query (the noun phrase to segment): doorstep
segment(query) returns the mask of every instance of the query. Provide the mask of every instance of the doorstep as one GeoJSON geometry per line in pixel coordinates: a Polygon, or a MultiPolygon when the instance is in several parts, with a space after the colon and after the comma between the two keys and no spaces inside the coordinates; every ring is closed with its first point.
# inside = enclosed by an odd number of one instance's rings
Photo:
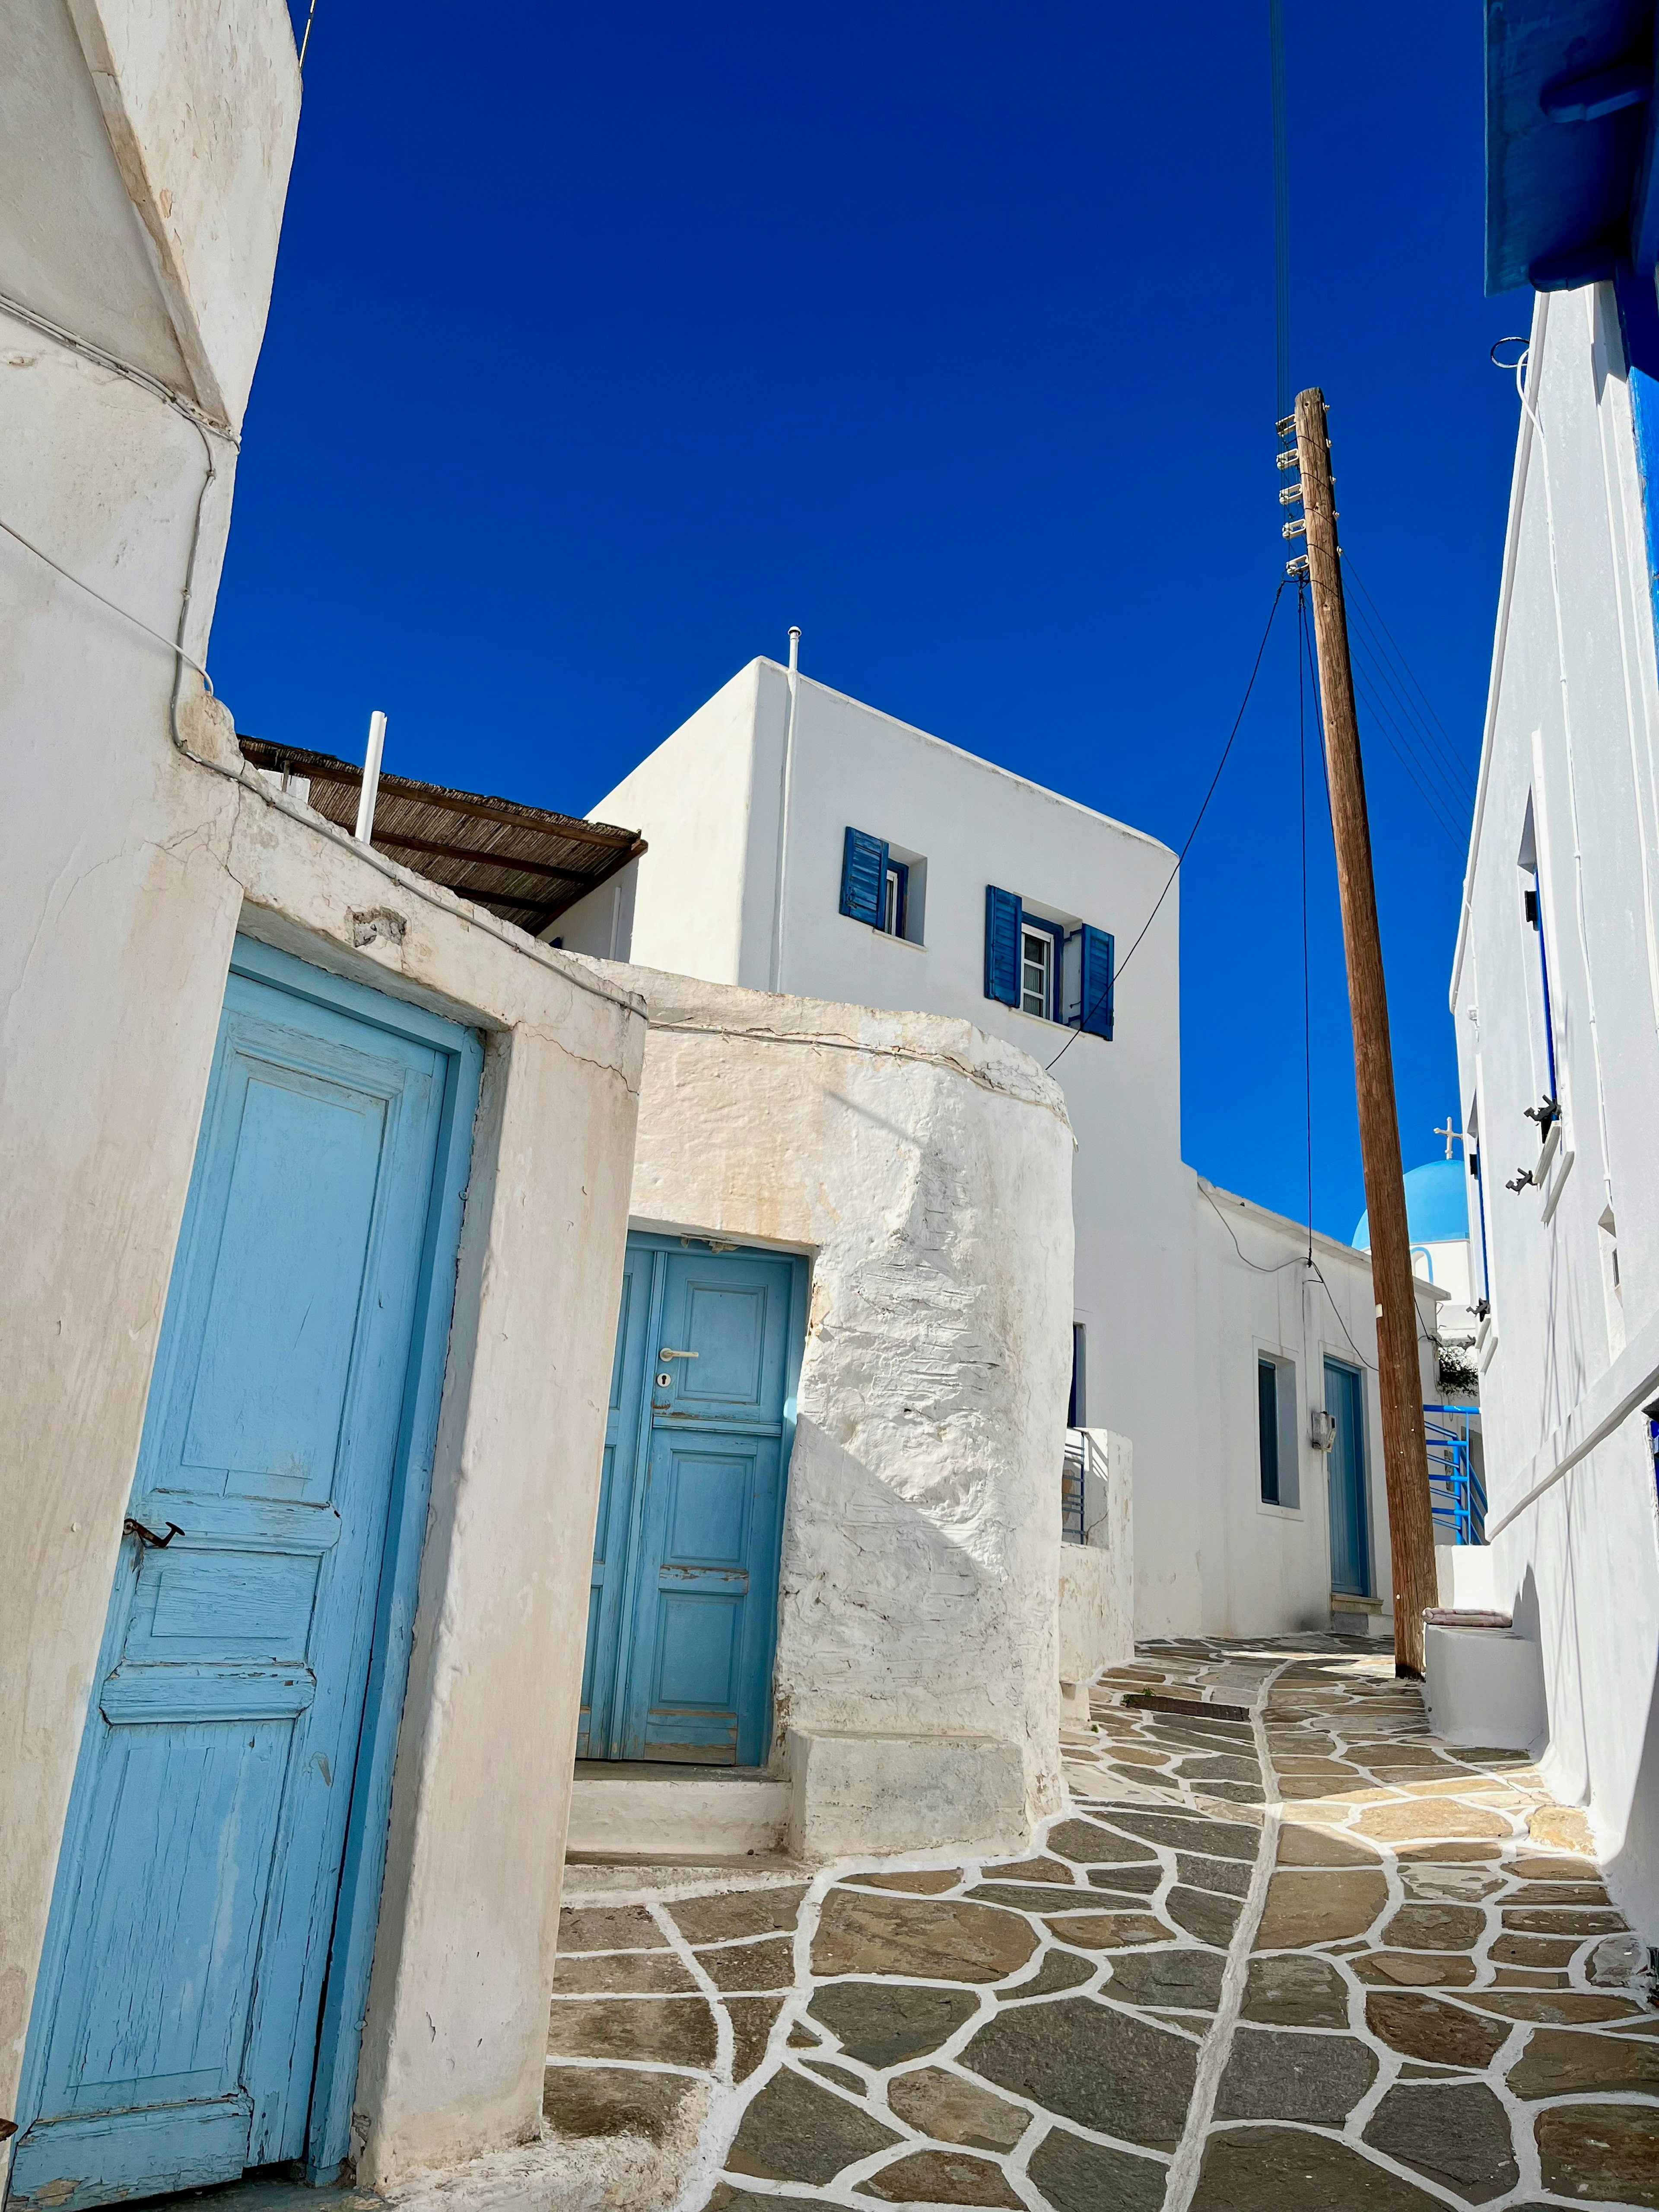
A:
{"type": "Polygon", "coordinates": [[[662,1862],[732,1858],[782,1853],[791,1806],[788,1781],[762,1770],[641,1762],[576,1762],[567,1847],[568,1854],[662,1862]]]}

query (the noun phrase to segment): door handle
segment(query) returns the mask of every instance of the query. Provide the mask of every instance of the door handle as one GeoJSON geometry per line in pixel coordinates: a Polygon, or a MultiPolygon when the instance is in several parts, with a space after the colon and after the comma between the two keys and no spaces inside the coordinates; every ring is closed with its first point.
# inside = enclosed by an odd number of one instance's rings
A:
{"type": "Polygon", "coordinates": [[[668,1347],[660,1347],[659,1356],[661,1360],[665,1361],[676,1359],[694,1359],[701,1356],[697,1352],[688,1350],[678,1350],[668,1347]]]}
{"type": "Polygon", "coordinates": [[[177,1524],[167,1522],[167,1534],[161,1535],[130,1516],[123,1521],[124,1534],[131,1534],[138,1538],[142,1548],[167,1548],[176,1535],[184,1532],[177,1524]]]}

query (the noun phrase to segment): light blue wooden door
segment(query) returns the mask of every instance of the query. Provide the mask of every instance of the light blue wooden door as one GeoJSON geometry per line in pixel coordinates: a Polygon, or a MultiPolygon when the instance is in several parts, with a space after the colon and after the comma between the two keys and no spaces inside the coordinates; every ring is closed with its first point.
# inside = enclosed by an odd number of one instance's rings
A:
{"type": "Polygon", "coordinates": [[[1358,1370],[1328,1358],[1324,1364],[1326,1408],[1335,1417],[1336,1436],[1328,1459],[1331,1589],[1337,1593],[1369,1595],[1370,1587],[1364,1384],[1358,1370]]]}
{"type": "Polygon", "coordinates": [[[10,2188],[34,2206],[75,2207],[221,2180],[307,2151],[307,2119],[397,1472],[408,1448],[428,1286],[453,1271],[433,1249],[452,1056],[432,1044],[240,972],[229,981],[95,1685],[72,1795],[25,2066],[25,2112],[10,2188]]]}
{"type": "Polygon", "coordinates": [[[586,1746],[589,1756],[750,1765],[761,1764],[769,1748],[784,1467],[792,1425],[789,1399],[803,1317],[804,1263],[787,1257],[672,1248],[665,1240],[632,1239],[612,1395],[615,1450],[609,1449],[595,1564],[596,1601],[591,1616],[586,1746]]]}

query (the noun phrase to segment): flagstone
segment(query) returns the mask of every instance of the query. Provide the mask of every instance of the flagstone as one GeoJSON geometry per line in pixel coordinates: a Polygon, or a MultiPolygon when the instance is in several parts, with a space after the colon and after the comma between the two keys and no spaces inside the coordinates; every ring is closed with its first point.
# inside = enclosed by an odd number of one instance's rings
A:
{"type": "Polygon", "coordinates": [[[1527,1821],[1528,1834],[1534,1841],[1551,1851],[1569,1851],[1593,1859],[1594,1845],[1586,1813],[1582,1808],[1546,1806],[1534,1812],[1527,1821]]]}
{"type": "Polygon", "coordinates": [[[1402,1905],[1383,1926],[1380,1939],[1388,1945],[1426,1951],[1474,1948],[1488,1929],[1486,1916],[1479,1907],[1419,1902],[1402,1905]]]}
{"type": "Polygon", "coordinates": [[[793,1938],[775,1937],[759,1941],[697,1950],[695,1956],[717,1987],[722,1990],[753,1991],[789,1989],[794,1977],[793,1938]]]}
{"type": "Polygon", "coordinates": [[[1060,1911],[1097,1906],[1100,1900],[1094,1888],[1070,1881],[1063,1887],[1059,1884],[1021,1884],[1000,1881],[985,1882],[964,1893],[969,1900],[1047,1915],[1060,1911]]]}
{"type": "Polygon", "coordinates": [[[836,1887],[826,1894],[811,1951],[812,1972],[820,1976],[878,1972],[973,1984],[1000,1980],[1024,1964],[1036,1948],[1037,1936],[1027,1921],[1001,1909],[966,1901],[878,1895],[836,1887]]]}
{"type": "Polygon", "coordinates": [[[1375,2052],[1355,2036],[1312,2033],[1240,2025],[1218,2091],[1215,2119],[1285,2119],[1339,2128],[1376,2079],[1380,2063],[1375,2052]]]}
{"type": "Polygon", "coordinates": [[[807,1886],[801,1884],[674,1900],[667,1909],[681,1932],[695,1945],[793,1930],[807,1886]]]}
{"type": "Polygon", "coordinates": [[[1336,1868],[1359,1867],[1374,1869],[1380,1864],[1377,1850],[1358,1839],[1322,1828],[1303,1826],[1299,1821],[1287,1821],[1280,1829],[1276,1860],[1280,1866],[1336,1868]]]}
{"type": "Polygon", "coordinates": [[[1224,1960],[1218,1953],[1184,1948],[1173,1950],[1121,1956],[1112,1960],[1112,1974],[1103,1992],[1105,1996],[1133,2005],[1212,2013],[1218,2006],[1224,1960]]]}
{"type": "Polygon", "coordinates": [[[1090,1820],[1073,1819],[1058,1823],[1048,1834],[1048,1850],[1086,1867],[1144,1860],[1148,1855],[1146,1844],[1138,1837],[1123,1836],[1090,1820]]]}
{"type": "Polygon", "coordinates": [[[1427,1995],[1399,1991],[1376,1991],[1366,1998],[1366,2021],[1372,2033],[1397,2051],[1417,2059],[1480,2070],[1490,2065],[1511,2030],[1427,1995]]]}
{"type": "Polygon", "coordinates": [[[1349,1985],[1339,1969],[1317,1954],[1255,1957],[1249,1962],[1243,2010],[1245,2020],[1273,2026],[1346,2028],[1349,2023],[1349,1985]]]}
{"type": "Polygon", "coordinates": [[[1495,1964],[1565,1968],[1579,1948],[1579,1942],[1569,1937],[1544,1936],[1506,1932],[1493,1940],[1488,1954],[1495,1964]]]}
{"type": "Polygon", "coordinates": [[[1241,1899],[1248,1893],[1252,1869],[1247,1863],[1181,1854],[1176,1862],[1180,1882],[1241,1899]]]}
{"type": "Polygon", "coordinates": [[[1183,1931],[1206,1943],[1224,1948],[1230,1942],[1242,1908],[1240,1903],[1194,1887],[1177,1886],[1169,1893],[1163,1907],[1169,1916],[1183,1931]]]}
{"type": "Polygon", "coordinates": [[[1590,2198],[1622,2207],[1659,2208],[1659,2106],[1585,2104],[1554,2106],[1540,2113],[1535,2130],[1544,2188],[1568,2198],[1590,2198]]]}
{"type": "Polygon", "coordinates": [[[865,2109],[787,2067],[765,2083],[747,2108],[726,2159],[727,2170],[762,2179],[820,2185],[830,2181],[845,2166],[903,2139],[865,2109]]]}
{"type": "Polygon", "coordinates": [[[976,2010],[976,2001],[964,1990],[855,1981],[823,1985],[816,1991],[808,2008],[811,2016],[830,2029],[848,2054],[875,2069],[885,2068],[936,2051],[976,2010]]]}
{"type": "Polygon", "coordinates": [[[1174,1941],[1176,1931],[1165,1922],[1146,1911],[1126,1911],[1084,1914],[1044,1915],[1045,1924],[1060,1941],[1085,1949],[1102,1950],[1174,1941]]]}
{"type": "Polygon", "coordinates": [[[1067,1998],[1001,2013],[969,2040],[960,2059],[963,2066],[1066,2118],[1126,2142],[1171,2152],[1178,2143],[1192,2092],[1198,2050],[1194,2042],[1085,1996],[1067,1998]]]}
{"type": "Polygon", "coordinates": [[[630,2135],[660,2143],[672,2130],[687,2097],[701,2087],[694,2075],[629,2069],[552,2067],[547,2069],[543,2094],[543,2116],[561,2136],[578,2139],[630,2135]]]}
{"type": "Polygon", "coordinates": [[[1457,1801],[1436,1798],[1406,1799],[1370,1807],[1360,1816],[1359,1832],[1382,1842],[1405,1841],[1422,1838],[1500,1838],[1510,1832],[1506,1823],[1491,1808],[1466,1805],[1457,1801]]]}
{"type": "Polygon", "coordinates": [[[640,2058],[708,2069],[714,2065],[717,2045],[714,2017],[705,1997],[684,1996],[567,1999],[552,2005],[547,2051],[554,2057],[588,2057],[625,2060],[640,2058]]]}
{"type": "Polygon", "coordinates": [[[1161,2161],[1085,2140],[1060,2127],[1052,2128],[1029,2161],[1027,2172],[1054,2212],[1160,2212],[1164,2202],[1168,2169],[1161,2161]]]}
{"type": "Polygon", "coordinates": [[[1109,1891],[1116,1893],[1148,1895],[1156,1890],[1164,1878],[1164,1869],[1160,1862],[1147,1862],[1091,1869],[1087,1874],[1087,1887],[1091,1892],[1109,1891]]]}
{"type": "Polygon", "coordinates": [[[908,2154],[855,2185],[857,2192],[890,2203],[1010,2208],[1012,2212],[1023,2212],[1024,2200],[1017,2193],[999,2166],[962,2152],[931,2150],[908,2154]]]}
{"type": "Polygon", "coordinates": [[[964,1877],[961,1868],[939,1870],[918,1870],[902,1869],[890,1873],[861,1873],[848,1877],[848,1881],[876,1889],[933,1896],[958,1887],[964,1877]]]}
{"type": "Polygon", "coordinates": [[[1516,2095],[1531,2100],[1579,2093],[1632,2092],[1659,2095],[1659,2048],[1632,2039],[1616,2039],[1587,2029],[1540,2027],[1534,2031],[1517,2063],[1510,2069],[1506,2080],[1516,2095]]]}
{"type": "Polygon", "coordinates": [[[699,1985],[675,1953],[665,1950],[653,1952],[611,1954],[561,1954],[555,1963],[554,1999],[571,1995],[599,1992],[668,1993],[694,1991],[699,1985]]]}
{"type": "Polygon", "coordinates": [[[1100,1971],[1100,1961],[1066,1950],[1050,1949],[1036,1975],[1030,1979],[998,1991],[999,2001],[1004,2002],[1055,1994],[1089,1980],[1100,1971]]]}
{"type": "Polygon", "coordinates": [[[1627,1925],[1622,1915],[1614,1909],[1547,1908],[1528,1905],[1515,1905],[1505,1904],[1500,1915],[1505,1929],[1545,1936],[1571,1936],[1580,1941],[1588,1936],[1623,1932],[1627,1925]]]}
{"type": "Polygon", "coordinates": [[[1388,1904],[1387,1883],[1381,1871],[1278,1871],[1271,1878],[1266,1905],[1253,1947],[1259,1951],[1295,1948],[1364,1934],[1388,1904]]]}
{"type": "Polygon", "coordinates": [[[908,2124],[939,2141],[991,2151],[1011,2151],[1031,2125],[1031,2113],[981,2087],[943,2069],[929,2067],[891,2077],[887,2085],[887,2101],[891,2111],[908,2124]]]}
{"type": "Polygon", "coordinates": [[[1607,1906],[1610,1903],[1605,1887],[1600,1883],[1528,1880],[1518,1882],[1505,1902],[1516,1905],[1539,1906],[1607,1906]]]}
{"type": "Polygon", "coordinates": [[[786,2001],[781,1996],[728,1998],[726,2008],[733,2027],[733,2080],[740,2082],[757,2069],[765,2056],[771,2029],[786,2001]]]}
{"type": "Polygon", "coordinates": [[[849,2067],[830,2059],[808,2057],[800,2063],[811,2073],[859,2096],[865,2094],[866,2086],[864,2078],[849,2067]]]}
{"type": "Polygon", "coordinates": [[[561,1911],[558,1940],[559,1953],[612,1951],[668,1948],[668,1939],[643,1905],[615,1908],[566,1908],[561,1911]]]}
{"type": "Polygon", "coordinates": [[[1483,2203],[1511,2190],[1519,2179],[1508,2116],[1495,2092],[1484,2083],[1455,2082],[1446,2085],[1397,2085],[1386,2094],[1364,2131],[1363,2141],[1443,2186],[1448,2186],[1472,2203],[1483,2203]]]}
{"type": "Polygon", "coordinates": [[[1594,1870],[1582,1857],[1529,1853],[1516,1857],[1511,1870],[1517,1878],[1524,1881],[1583,1883],[1594,1870]]]}
{"type": "Polygon", "coordinates": [[[1443,2203],[1363,2156],[1347,2143],[1295,2128],[1279,2126],[1216,2131],[1207,2141],[1190,2212],[1425,2212],[1443,2203]]]}
{"type": "Polygon", "coordinates": [[[1466,1954],[1451,1954],[1390,1951],[1376,1951],[1362,1954],[1354,1960],[1355,1970],[1362,1980],[1370,1984],[1385,1983],[1411,1987],[1467,1986],[1476,1979],[1475,1961],[1466,1954]]]}
{"type": "Polygon", "coordinates": [[[1009,1863],[986,1864],[981,1870],[981,1880],[1005,1882],[1028,1882],[1074,1885],[1078,1880],[1078,1870],[1066,1861],[1047,1856],[1042,1856],[1009,1863]]]}
{"type": "Polygon", "coordinates": [[[1199,1814],[1170,1814],[1133,1808],[1114,1808],[1111,1816],[1115,1826],[1148,1843],[1198,1850],[1206,1855],[1241,1860],[1253,1860],[1260,1845],[1259,1831],[1254,1825],[1208,1819],[1199,1814]]]}
{"type": "MultiPolygon", "coordinates": [[[[1512,2021],[1535,2021],[1558,2025],[1600,2023],[1632,2019],[1634,2010],[1630,2002],[1613,1996],[1565,1990],[1557,1994],[1507,1994],[1494,1990],[1484,1990],[1470,1995],[1467,2002],[1512,2021]]],[[[1650,2024],[1659,2028],[1659,2021],[1650,2024]]]]}

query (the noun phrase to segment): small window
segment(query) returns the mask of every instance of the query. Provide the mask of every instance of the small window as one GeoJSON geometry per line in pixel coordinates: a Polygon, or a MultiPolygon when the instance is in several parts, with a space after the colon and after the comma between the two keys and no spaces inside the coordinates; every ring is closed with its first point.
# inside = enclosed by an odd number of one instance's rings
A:
{"type": "Polygon", "coordinates": [[[1073,1359],[1071,1384],[1066,1426],[1071,1429],[1080,1429],[1087,1425],[1086,1389],[1086,1341],[1085,1323],[1076,1322],[1073,1328],[1073,1359]]]}
{"type": "Polygon", "coordinates": [[[880,926],[883,934],[902,939],[908,934],[906,927],[908,883],[908,870],[905,864],[892,858],[890,853],[885,867],[884,896],[880,926]]]}
{"type": "Polygon", "coordinates": [[[1052,1018],[1054,939],[1045,931],[1027,927],[1022,929],[1021,1011],[1046,1019],[1052,1018]]]}
{"type": "Polygon", "coordinates": [[[1273,1360],[1259,1359],[1257,1368],[1258,1430],[1261,1502],[1277,1505],[1280,1503],[1278,1394],[1278,1369],[1273,1360]]]}
{"type": "Polygon", "coordinates": [[[921,855],[899,850],[876,836],[849,826],[844,831],[839,912],[885,936],[918,945],[922,944],[927,863],[921,855]]]}
{"type": "Polygon", "coordinates": [[[1262,1504],[1290,1510],[1300,1505],[1298,1401],[1296,1365],[1292,1359],[1260,1353],[1256,1363],[1257,1430],[1260,1498],[1262,1504]]]}

